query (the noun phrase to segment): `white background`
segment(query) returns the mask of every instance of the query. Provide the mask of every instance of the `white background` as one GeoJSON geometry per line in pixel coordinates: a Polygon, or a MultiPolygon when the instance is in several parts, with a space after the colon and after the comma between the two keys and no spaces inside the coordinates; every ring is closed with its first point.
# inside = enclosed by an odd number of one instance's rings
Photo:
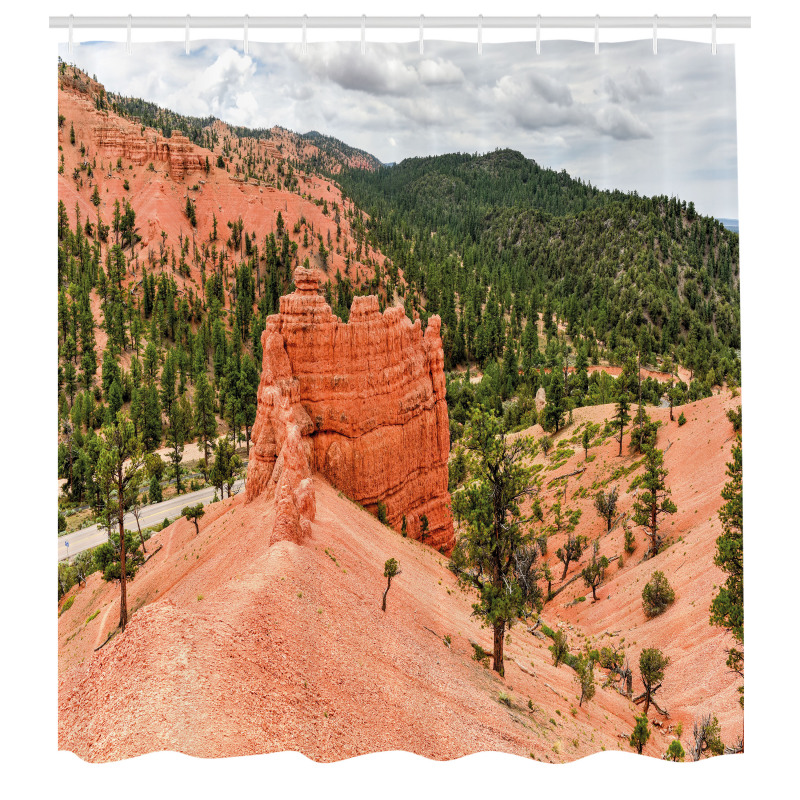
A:
{"type": "MultiPolygon", "coordinates": [[[[421,0],[414,6],[395,0],[307,0],[302,4],[136,1],[125,7],[109,2],[48,1],[37,5],[16,3],[2,14],[2,189],[3,229],[2,272],[3,412],[0,583],[2,670],[2,786],[7,797],[238,797],[242,796],[329,797],[627,797],[635,794],[662,797],[796,795],[795,770],[796,644],[791,567],[797,555],[800,525],[794,511],[797,382],[794,359],[798,293],[795,195],[798,185],[796,124],[798,12],[779,0],[729,0],[723,5],[669,0],[647,3],[618,0],[525,3],[518,0],[498,0],[491,4],[421,0]],[[49,31],[47,15],[185,15],[345,14],[473,15],[751,15],[751,31],[718,31],[718,42],[736,43],[745,423],[745,478],[747,667],[746,754],[681,766],[621,753],[603,753],[563,766],[548,766],[510,755],[479,754],[454,762],[436,763],[405,753],[378,754],[321,766],[295,753],[208,761],[164,752],[112,765],[86,765],[70,753],[57,753],[57,694],[54,519],[56,406],[55,175],[56,41],[66,41],[66,31],[49,31]]],[[[125,33],[76,32],[75,38],[125,38],[125,33]]],[[[710,42],[709,31],[663,35],[710,42]]],[[[593,30],[560,32],[564,38],[593,40],[593,30]]],[[[417,30],[382,34],[387,38],[417,40],[417,30]]],[[[183,31],[149,34],[149,39],[183,39],[183,31]]],[[[290,40],[293,34],[273,36],[250,30],[251,41],[272,38],[290,40]]],[[[650,32],[617,34],[616,39],[649,38],[650,32]]],[[[503,40],[503,34],[484,30],[484,42],[503,40]]],[[[459,38],[475,40],[476,33],[460,32],[459,38]]],[[[601,31],[601,45],[615,34],[601,31]]],[[[543,45],[557,35],[544,31],[543,45]]],[[[534,38],[533,31],[509,38],[534,38]]],[[[325,35],[310,31],[309,42],[325,35]]]]}

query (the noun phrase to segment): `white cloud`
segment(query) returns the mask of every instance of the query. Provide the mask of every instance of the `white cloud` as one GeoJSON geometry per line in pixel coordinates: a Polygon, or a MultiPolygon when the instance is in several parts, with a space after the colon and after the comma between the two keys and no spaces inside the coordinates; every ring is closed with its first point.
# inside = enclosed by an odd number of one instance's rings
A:
{"type": "Polygon", "coordinates": [[[603,188],[637,189],[644,194],[675,194],[694,201],[701,212],[737,217],[735,92],[733,48],[721,47],[713,60],[704,45],[670,40],[661,41],[657,58],[647,41],[604,45],[602,60],[595,57],[591,43],[549,42],[538,58],[530,44],[486,44],[479,58],[472,44],[427,40],[423,57],[415,44],[369,44],[364,55],[358,43],[313,43],[304,57],[296,45],[251,43],[248,57],[231,41],[194,42],[191,56],[186,56],[180,43],[136,45],[136,59],[125,58],[122,44],[96,43],[77,46],[73,60],[115,91],[147,99],[186,115],[214,115],[234,124],[265,128],[277,124],[302,132],[315,129],[366,150],[385,161],[445,152],[484,152],[501,146],[517,149],[544,166],[566,170],[603,188]]]}
{"type": "Polygon", "coordinates": [[[597,128],[600,132],[619,140],[623,140],[643,138],[652,138],[653,134],[648,126],[629,110],[613,105],[598,109],[594,116],[594,120],[597,128]]]}
{"type": "Polygon", "coordinates": [[[460,83],[464,81],[464,75],[461,69],[450,61],[439,59],[434,60],[430,59],[424,59],[419,64],[417,68],[420,80],[423,84],[430,85],[439,85],[460,83]]]}

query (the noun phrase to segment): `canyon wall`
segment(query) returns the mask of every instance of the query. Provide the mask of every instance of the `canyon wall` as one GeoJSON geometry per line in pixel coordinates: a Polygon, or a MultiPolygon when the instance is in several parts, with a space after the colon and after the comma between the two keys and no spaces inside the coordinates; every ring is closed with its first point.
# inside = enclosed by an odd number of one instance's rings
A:
{"type": "Polygon", "coordinates": [[[142,135],[129,131],[118,125],[108,122],[104,122],[95,128],[97,147],[106,155],[115,159],[120,157],[135,164],[142,165],[152,162],[169,164],[170,174],[177,180],[183,179],[187,172],[205,169],[205,160],[189,139],[179,131],[174,131],[168,140],[152,129],[146,129],[142,135]]]}
{"type": "Polygon", "coordinates": [[[380,312],[377,296],[354,298],[348,324],[342,323],[320,295],[318,273],[300,267],[294,273],[295,292],[280,299],[280,313],[269,317],[262,338],[264,354],[247,485],[247,502],[264,493],[275,496],[280,513],[271,538],[299,540],[313,519],[314,507],[309,478],[313,470],[373,513],[384,503],[388,523],[400,532],[404,525],[408,535],[449,553],[454,541],[448,487],[449,428],[439,316],[430,317],[424,336],[419,321],[412,324],[399,306],[380,312]]]}

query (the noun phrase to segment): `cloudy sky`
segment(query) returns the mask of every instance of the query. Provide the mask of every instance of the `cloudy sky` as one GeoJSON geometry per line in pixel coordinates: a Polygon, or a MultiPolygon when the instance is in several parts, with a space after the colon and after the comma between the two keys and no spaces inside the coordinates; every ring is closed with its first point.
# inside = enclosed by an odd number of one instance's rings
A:
{"type": "Polygon", "coordinates": [[[249,55],[244,55],[240,43],[222,40],[193,42],[190,56],[179,43],[137,44],[129,57],[120,43],[87,43],[75,46],[71,59],[63,46],[59,55],[95,75],[111,91],[144,98],[184,114],[216,116],[230,123],[254,127],[280,125],[299,132],[318,130],[372,153],[386,163],[407,157],[452,152],[485,152],[502,146],[517,149],[543,166],[566,171],[600,187],[670,195],[695,202],[700,212],[720,217],[738,218],[734,47],[720,45],[715,57],[707,44],[659,40],[658,56],[653,54],[651,41],[603,44],[597,56],[592,43],[546,41],[538,57],[533,44],[484,44],[481,56],[473,44],[426,40],[423,55],[417,44],[371,43],[363,55],[359,43],[310,43],[304,56],[298,44],[251,43],[249,55]]]}

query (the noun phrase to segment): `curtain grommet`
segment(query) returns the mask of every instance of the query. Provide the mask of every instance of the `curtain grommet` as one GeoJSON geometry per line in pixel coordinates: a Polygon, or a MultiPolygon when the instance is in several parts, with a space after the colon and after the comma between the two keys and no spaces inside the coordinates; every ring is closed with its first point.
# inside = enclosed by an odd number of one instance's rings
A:
{"type": "Polygon", "coordinates": [[[658,16],[659,15],[655,14],[653,20],[653,54],[657,56],[658,48],[658,16]]]}
{"type": "Polygon", "coordinates": [[[717,15],[713,13],[711,20],[712,40],[711,45],[711,49],[712,55],[717,55],[717,15]]]}
{"type": "Polygon", "coordinates": [[[365,56],[366,50],[366,15],[362,13],[361,30],[361,54],[365,56]]]}

